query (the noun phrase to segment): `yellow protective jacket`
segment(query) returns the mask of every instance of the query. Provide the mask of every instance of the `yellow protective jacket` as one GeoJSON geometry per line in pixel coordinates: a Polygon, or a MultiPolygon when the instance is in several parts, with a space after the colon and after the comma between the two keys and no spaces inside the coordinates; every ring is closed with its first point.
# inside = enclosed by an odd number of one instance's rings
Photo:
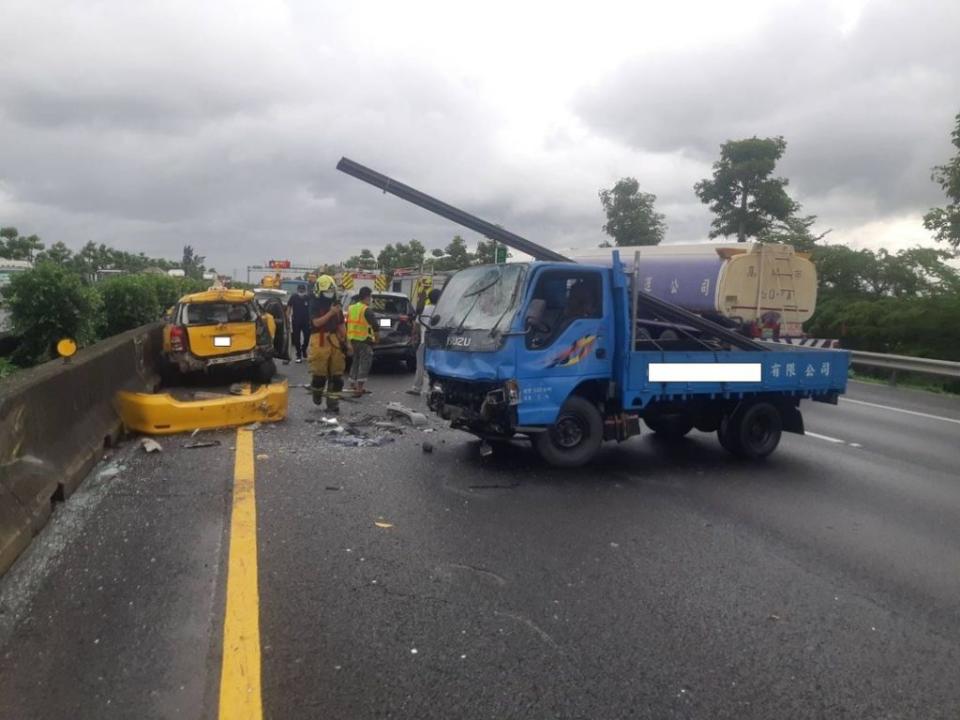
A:
{"type": "Polygon", "coordinates": [[[361,302],[356,302],[348,307],[347,320],[347,337],[351,342],[356,341],[364,341],[373,339],[374,335],[374,330],[366,319],[366,313],[368,306],[361,302]]]}

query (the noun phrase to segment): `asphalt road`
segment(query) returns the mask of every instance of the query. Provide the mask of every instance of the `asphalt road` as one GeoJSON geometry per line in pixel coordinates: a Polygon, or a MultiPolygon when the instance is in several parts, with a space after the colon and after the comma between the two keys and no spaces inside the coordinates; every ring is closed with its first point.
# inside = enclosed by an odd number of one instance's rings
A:
{"type": "MultiPolygon", "coordinates": [[[[334,446],[303,388],[294,388],[288,421],[255,431],[263,713],[270,718],[957,718],[960,710],[960,399],[854,383],[839,407],[806,404],[807,437],[786,436],[776,455],[759,465],[733,459],[710,435],[695,433],[675,446],[648,435],[605,449],[596,463],[577,472],[548,469],[521,443],[484,460],[475,441],[431,422],[431,433],[407,428],[382,447],[334,446]]],[[[221,446],[187,450],[184,437],[162,440],[163,453],[147,455],[131,443],[110,459],[124,466],[115,478],[91,476],[0,584],[0,718],[217,718],[235,432],[203,433],[221,446]]],[[[344,408],[347,420],[381,414],[388,400],[406,401],[407,375],[374,375],[374,394],[344,408]]],[[[306,382],[306,368],[292,364],[286,370],[293,384],[306,382]]]]}

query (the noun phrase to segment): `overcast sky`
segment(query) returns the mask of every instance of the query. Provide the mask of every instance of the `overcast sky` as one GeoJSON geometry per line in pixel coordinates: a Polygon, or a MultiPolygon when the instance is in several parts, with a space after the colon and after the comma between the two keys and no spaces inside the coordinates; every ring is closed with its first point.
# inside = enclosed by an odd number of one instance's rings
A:
{"type": "Polygon", "coordinates": [[[948,137],[960,105],[960,4],[957,0],[691,1],[561,3],[488,0],[484,2],[197,2],[0,0],[0,223],[76,247],[89,240],[174,259],[188,242],[223,272],[281,257],[308,264],[342,259],[360,249],[417,237],[429,247],[441,246],[459,231],[473,244],[476,236],[334,170],[343,154],[549,246],[595,246],[602,238],[598,190],[629,174],[656,196],[669,224],[666,243],[705,240],[711,218],[692,192],[728,138],[781,135],[789,142],[779,172],[790,179],[790,192],[837,242],[891,249],[930,241],[919,220],[925,210],[944,201],[929,172],[953,153],[948,137]]]}

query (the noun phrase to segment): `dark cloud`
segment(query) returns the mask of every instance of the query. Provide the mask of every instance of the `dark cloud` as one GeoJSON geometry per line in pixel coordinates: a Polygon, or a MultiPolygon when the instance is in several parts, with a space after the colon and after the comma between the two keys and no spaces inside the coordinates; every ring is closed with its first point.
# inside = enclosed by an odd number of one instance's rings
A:
{"type": "MultiPolygon", "coordinates": [[[[303,262],[329,261],[413,237],[438,248],[459,231],[473,244],[477,236],[333,170],[343,154],[542,243],[564,248],[600,242],[602,218],[596,190],[626,175],[636,176],[668,216],[670,242],[704,239],[710,218],[692,194],[692,183],[707,174],[720,142],[732,137],[783,133],[790,143],[782,168],[809,209],[836,226],[939,201],[928,168],[949,155],[948,130],[957,107],[960,52],[952,34],[960,23],[958,3],[872,4],[849,34],[818,5],[799,5],[774,13],[777,20],[744,40],[722,40],[695,52],[642,54],[579,95],[574,116],[564,101],[546,108],[522,97],[525,74],[506,93],[498,93],[496,72],[484,77],[484,53],[453,69],[455,58],[418,54],[416,47],[383,50],[364,34],[378,8],[314,3],[182,4],[178,9],[165,3],[43,3],[9,0],[0,29],[0,222],[77,246],[90,239],[172,258],[189,242],[227,271],[282,254],[303,262]]],[[[489,43],[491,63],[512,51],[489,43]]]]}
{"type": "Polygon", "coordinates": [[[938,201],[938,191],[929,181],[929,168],[949,154],[949,130],[960,103],[960,44],[955,40],[960,21],[960,3],[930,0],[908,3],[895,0],[869,3],[853,28],[845,33],[825,6],[805,2],[784,10],[744,41],[721,41],[700,50],[632,60],[581,96],[578,110],[589,127],[638,149],[667,153],[683,152],[707,160],[715,159],[719,144],[734,137],[784,135],[789,147],[780,170],[791,179],[795,192],[811,206],[835,193],[851,201],[851,213],[866,217],[915,210],[938,201]]]}

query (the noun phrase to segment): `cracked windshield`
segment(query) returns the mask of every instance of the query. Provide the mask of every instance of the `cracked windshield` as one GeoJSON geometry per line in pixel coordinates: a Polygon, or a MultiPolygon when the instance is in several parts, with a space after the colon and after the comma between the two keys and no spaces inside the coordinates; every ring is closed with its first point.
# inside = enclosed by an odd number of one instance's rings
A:
{"type": "Polygon", "coordinates": [[[960,719],[960,77],[959,0],[644,0],[583,3],[281,0],[178,2],[4,0],[0,9],[0,720],[668,720],[960,719]]]}
{"type": "Polygon", "coordinates": [[[438,318],[435,327],[462,330],[490,330],[507,321],[503,318],[514,306],[518,284],[523,274],[524,265],[514,264],[501,267],[466,269],[454,276],[444,290],[435,312],[438,318]]]}

